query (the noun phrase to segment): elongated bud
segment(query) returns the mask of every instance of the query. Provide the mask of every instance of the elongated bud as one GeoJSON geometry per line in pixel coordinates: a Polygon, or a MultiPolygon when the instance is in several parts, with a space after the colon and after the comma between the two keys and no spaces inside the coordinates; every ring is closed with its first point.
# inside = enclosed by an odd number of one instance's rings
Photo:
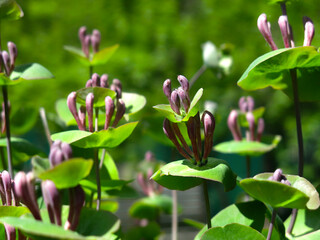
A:
{"type": "Polygon", "coordinates": [[[92,34],[91,36],[91,40],[92,48],[94,52],[95,53],[99,51],[99,48],[101,39],[101,35],[99,30],[95,29],[94,29],[92,34]]]}
{"type": "Polygon", "coordinates": [[[117,110],[114,120],[112,127],[116,127],[119,122],[123,116],[125,112],[126,109],[124,101],[121,99],[120,98],[117,104],[117,110]]]}
{"type": "Polygon", "coordinates": [[[2,51],[3,64],[4,64],[6,74],[9,76],[11,72],[10,71],[10,59],[9,55],[7,51],[2,51]]]}
{"type": "Polygon", "coordinates": [[[257,131],[257,141],[259,141],[260,143],[262,135],[264,131],[265,125],[264,119],[263,118],[259,118],[258,122],[257,131]]]}
{"type": "Polygon", "coordinates": [[[5,194],[4,186],[2,180],[2,175],[0,172],[0,191],[1,201],[3,205],[6,205],[6,192],[5,194]]]}
{"type": "Polygon", "coordinates": [[[61,204],[59,192],[56,187],[54,183],[50,180],[46,180],[41,183],[41,185],[42,191],[45,204],[46,204],[48,210],[51,223],[55,223],[60,226],[61,226],[61,204]]]}
{"type": "Polygon", "coordinates": [[[16,240],[16,229],[13,227],[7,224],[4,224],[6,235],[7,239],[6,237],[6,240],[16,240]]]}
{"type": "Polygon", "coordinates": [[[91,87],[93,86],[92,81],[92,79],[89,79],[86,83],[86,87],[85,85],[86,88],[91,87]]]}
{"type": "Polygon", "coordinates": [[[80,185],[79,185],[74,188],[71,188],[69,191],[70,203],[68,219],[66,223],[65,224],[64,228],[69,230],[73,230],[74,231],[77,227],[78,224],[81,211],[82,208],[85,202],[85,194],[83,190],[80,185]]]}
{"type": "Polygon", "coordinates": [[[112,83],[110,87],[110,89],[116,92],[117,93],[117,97],[119,100],[122,96],[122,85],[119,79],[113,79],[112,83]]]}
{"type": "Polygon", "coordinates": [[[15,177],[15,186],[14,184],[15,192],[16,196],[27,206],[32,214],[36,220],[41,220],[41,218],[39,208],[35,199],[34,190],[30,177],[27,177],[25,173],[23,172],[19,172],[15,177]]]}
{"type": "Polygon", "coordinates": [[[6,198],[6,202],[7,206],[11,206],[12,204],[12,199],[11,178],[8,172],[4,170],[1,175],[3,185],[6,198]]]}
{"type": "Polygon", "coordinates": [[[232,134],[235,141],[241,141],[242,137],[241,134],[237,120],[238,116],[238,114],[236,110],[232,110],[229,115],[227,123],[228,123],[228,126],[232,134]]]}
{"type": "Polygon", "coordinates": [[[92,86],[95,87],[100,87],[100,76],[96,73],[94,73],[91,78],[92,80],[92,86]]]}
{"type": "Polygon", "coordinates": [[[254,109],[255,104],[254,100],[251,96],[247,96],[246,100],[247,100],[248,111],[251,111],[251,113],[254,109]]]}
{"type": "Polygon", "coordinates": [[[248,140],[250,141],[254,141],[255,139],[255,121],[254,116],[252,112],[247,112],[246,117],[247,120],[249,125],[249,131],[250,135],[248,140]]]}
{"type": "Polygon", "coordinates": [[[259,30],[265,39],[268,44],[269,44],[272,49],[273,50],[274,50],[278,49],[276,45],[273,40],[270,27],[270,23],[267,21],[267,17],[264,13],[260,15],[258,19],[257,24],[259,30]]]}
{"type": "Polygon", "coordinates": [[[65,160],[67,160],[71,158],[72,158],[72,149],[68,143],[64,142],[62,142],[61,145],[61,150],[63,153],[63,157],[64,155],[65,160]]]}
{"type": "Polygon", "coordinates": [[[166,97],[167,97],[170,103],[171,100],[171,91],[172,93],[171,85],[171,81],[172,80],[168,79],[164,81],[163,86],[163,91],[166,97]]]}
{"type": "Polygon", "coordinates": [[[239,99],[238,106],[239,104],[239,109],[243,112],[247,112],[248,110],[248,104],[246,98],[247,97],[242,97],[239,99]]]}
{"type": "Polygon", "coordinates": [[[203,159],[207,159],[211,151],[213,144],[213,135],[215,127],[215,119],[213,115],[209,111],[205,111],[202,116],[202,120],[204,128],[204,134],[205,138],[204,149],[203,159]]]}
{"type": "Polygon", "coordinates": [[[186,91],[179,87],[177,91],[178,91],[178,94],[181,102],[184,108],[186,113],[188,112],[190,105],[190,100],[188,95],[186,91]]]}
{"type": "Polygon", "coordinates": [[[186,77],[182,76],[184,75],[179,75],[178,78],[177,78],[183,90],[187,92],[189,91],[189,82],[186,77]]]}
{"type": "MultiPolygon", "coordinates": [[[[2,127],[1,132],[2,133],[4,134],[6,131],[6,124],[5,109],[5,105],[3,101],[2,105],[1,118],[2,127]]],[[[8,113],[10,117],[11,107],[11,103],[12,102],[8,101],[8,113]]]]}
{"type": "Polygon", "coordinates": [[[86,98],[86,109],[88,116],[89,131],[92,132],[94,131],[93,124],[93,111],[94,97],[93,93],[89,93],[86,98]]]}
{"type": "Polygon", "coordinates": [[[104,128],[106,131],[109,127],[114,113],[115,107],[114,103],[111,97],[109,96],[108,95],[105,99],[105,105],[106,115],[106,119],[104,128]]]}
{"type": "Polygon", "coordinates": [[[281,31],[282,36],[285,47],[286,48],[290,48],[291,46],[290,42],[289,29],[288,19],[286,15],[281,15],[283,16],[280,16],[278,21],[279,27],[281,31]]]}
{"type": "Polygon", "coordinates": [[[78,34],[82,47],[84,44],[85,38],[87,34],[86,32],[87,30],[85,26],[83,26],[79,28],[78,34]]]}
{"type": "Polygon", "coordinates": [[[187,130],[189,138],[191,142],[192,148],[194,154],[194,158],[195,158],[197,164],[201,164],[200,154],[199,150],[200,150],[198,145],[197,138],[197,127],[196,122],[194,117],[190,117],[187,123],[187,130]]]}
{"type": "Polygon", "coordinates": [[[86,129],[86,107],[81,105],[79,109],[78,114],[80,122],[84,129],[86,129]]]}
{"type": "Polygon", "coordinates": [[[171,98],[170,105],[173,111],[179,115],[180,115],[180,100],[178,92],[178,90],[173,90],[171,94],[171,98]]]}
{"type": "Polygon", "coordinates": [[[174,132],[174,133],[179,140],[183,147],[186,152],[191,156],[193,156],[193,153],[189,147],[182,134],[177,123],[173,123],[172,121],[171,125],[174,132]]]}
{"type": "Polygon", "coordinates": [[[305,17],[303,18],[304,26],[304,30],[305,28],[304,35],[304,41],[303,46],[311,46],[311,43],[313,39],[315,30],[314,29],[314,25],[311,19],[307,17],[305,17]]]}
{"type": "Polygon", "coordinates": [[[108,75],[107,74],[103,74],[100,79],[100,86],[104,88],[108,88],[109,86],[108,79],[108,75]]]}
{"type": "Polygon", "coordinates": [[[137,175],[137,181],[141,188],[144,194],[148,196],[149,194],[149,190],[146,183],[146,179],[144,177],[143,173],[139,172],[137,175]]]}
{"type": "Polygon", "coordinates": [[[12,72],[14,70],[16,58],[17,58],[17,54],[18,54],[16,45],[12,42],[8,42],[8,44],[7,44],[10,57],[10,72],[12,72]]]}
{"type": "Polygon", "coordinates": [[[82,50],[86,57],[89,58],[90,54],[89,50],[90,42],[91,40],[90,35],[86,35],[84,39],[84,42],[82,46],[82,50]]]}
{"type": "Polygon", "coordinates": [[[67,104],[69,109],[76,121],[78,126],[79,130],[85,130],[85,129],[80,120],[78,114],[76,104],[76,92],[71,92],[68,96],[67,100],[67,104]]]}

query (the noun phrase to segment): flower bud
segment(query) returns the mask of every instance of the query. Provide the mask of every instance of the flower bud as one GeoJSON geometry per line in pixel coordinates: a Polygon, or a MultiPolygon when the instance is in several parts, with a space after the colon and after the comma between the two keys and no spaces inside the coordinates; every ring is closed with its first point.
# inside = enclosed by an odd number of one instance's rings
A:
{"type": "Polygon", "coordinates": [[[235,141],[241,141],[242,137],[241,134],[237,120],[238,116],[238,114],[236,110],[232,110],[229,115],[227,123],[228,123],[228,126],[232,134],[235,141]]]}
{"type": "Polygon", "coordinates": [[[119,100],[122,96],[122,85],[119,79],[113,79],[113,81],[110,87],[110,89],[116,92],[117,93],[117,97],[119,100]]]}
{"type": "Polygon", "coordinates": [[[64,227],[65,229],[74,231],[77,227],[78,224],[81,211],[82,208],[85,202],[85,194],[83,190],[80,185],[76,186],[76,187],[69,189],[69,193],[70,203],[68,219],[64,227]]]}
{"type": "Polygon", "coordinates": [[[146,162],[151,162],[155,160],[155,157],[153,152],[151,151],[147,151],[145,154],[144,158],[146,162]]]}
{"type": "Polygon", "coordinates": [[[188,93],[189,89],[189,82],[186,77],[182,76],[184,75],[179,75],[177,78],[183,90],[188,93]]]}
{"type": "Polygon", "coordinates": [[[89,131],[92,132],[94,131],[93,124],[93,111],[94,97],[93,93],[89,93],[86,98],[86,109],[88,116],[89,131]]]}
{"type": "Polygon", "coordinates": [[[257,131],[257,141],[259,141],[260,143],[262,135],[265,127],[265,123],[263,118],[259,118],[258,122],[257,131]]]}
{"type": "Polygon", "coordinates": [[[49,216],[51,223],[55,223],[60,226],[61,226],[61,209],[62,211],[59,192],[56,187],[54,183],[50,180],[44,180],[46,181],[42,181],[41,186],[42,190],[43,198],[48,210],[49,216]]]}
{"type": "Polygon", "coordinates": [[[207,159],[211,151],[213,144],[213,134],[215,127],[215,119],[213,115],[209,111],[205,111],[202,116],[202,120],[204,128],[204,134],[205,138],[204,145],[204,150],[203,159],[207,159]]]}
{"type": "Polygon", "coordinates": [[[92,84],[92,79],[89,79],[86,83],[86,87],[85,85],[86,88],[94,86],[92,84]]]}
{"type": "Polygon", "coordinates": [[[83,46],[85,38],[85,37],[87,34],[86,32],[87,30],[85,26],[83,26],[79,28],[78,35],[82,46],[83,46]]]}
{"type": "Polygon", "coordinates": [[[66,142],[62,142],[61,145],[61,150],[66,161],[67,160],[69,159],[72,158],[72,150],[71,146],[67,143],[66,142]]]}
{"type": "Polygon", "coordinates": [[[248,111],[252,112],[254,110],[254,106],[255,104],[254,100],[251,96],[247,96],[246,100],[247,102],[248,111]]]}
{"type": "Polygon", "coordinates": [[[139,172],[137,175],[137,182],[141,188],[144,194],[148,196],[149,195],[149,191],[147,190],[149,190],[146,183],[146,179],[144,177],[143,173],[139,172]]]}
{"type": "Polygon", "coordinates": [[[171,100],[171,91],[172,93],[171,86],[171,81],[172,80],[168,79],[164,81],[163,86],[163,91],[166,97],[167,97],[170,103],[171,100]]]}
{"type": "Polygon", "coordinates": [[[108,95],[105,99],[106,118],[104,129],[107,130],[109,128],[114,112],[115,106],[113,101],[111,97],[109,96],[108,95]]]}
{"type": "Polygon", "coordinates": [[[114,120],[112,127],[116,127],[119,122],[123,116],[125,112],[126,109],[124,101],[121,99],[120,98],[117,104],[117,110],[114,120]]]}
{"type": "Polygon", "coordinates": [[[2,57],[5,70],[6,75],[8,75],[9,76],[11,72],[10,71],[10,59],[9,55],[7,51],[2,51],[2,57]]]}
{"type": "Polygon", "coordinates": [[[86,57],[89,58],[90,56],[89,48],[91,39],[90,36],[91,35],[86,35],[84,39],[84,42],[82,46],[82,50],[86,57]]]}
{"type": "Polygon", "coordinates": [[[250,141],[254,141],[255,139],[255,120],[254,116],[252,112],[247,112],[246,117],[247,121],[249,125],[249,139],[246,140],[250,141]]]}
{"type": "Polygon", "coordinates": [[[286,48],[290,48],[290,43],[289,32],[289,28],[288,19],[286,15],[281,15],[283,16],[280,16],[278,21],[279,27],[281,31],[282,36],[285,47],[286,48]]]}
{"type": "Polygon", "coordinates": [[[8,172],[4,170],[1,175],[2,183],[3,183],[4,191],[6,198],[6,204],[7,206],[11,206],[12,204],[12,199],[11,178],[8,172]]]}
{"type": "Polygon", "coordinates": [[[186,113],[188,112],[190,105],[190,100],[187,92],[180,87],[179,87],[177,91],[178,91],[178,94],[181,102],[184,108],[186,113]]]}
{"type": "Polygon", "coordinates": [[[267,17],[264,13],[260,15],[258,19],[257,24],[259,30],[265,39],[268,44],[269,44],[272,49],[273,50],[274,50],[278,49],[276,45],[273,40],[270,27],[270,23],[267,21],[267,17]]]}
{"type": "Polygon", "coordinates": [[[16,58],[17,58],[17,54],[18,54],[16,45],[12,42],[8,42],[8,45],[7,43],[10,59],[10,72],[12,72],[14,70],[16,58]]]}
{"type": "Polygon", "coordinates": [[[86,107],[81,105],[79,109],[78,114],[80,122],[84,129],[86,129],[86,107]]]}
{"type": "Polygon", "coordinates": [[[6,239],[9,240],[16,240],[16,229],[13,227],[7,224],[4,224],[6,235],[6,239]]]}
{"type": "Polygon", "coordinates": [[[312,38],[313,40],[315,30],[314,29],[314,25],[311,19],[307,17],[304,17],[303,19],[305,32],[304,33],[304,41],[303,46],[311,46],[312,38]]]}
{"type": "Polygon", "coordinates": [[[243,112],[247,112],[248,110],[248,104],[246,99],[247,98],[243,96],[243,97],[240,98],[238,104],[239,105],[239,109],[243,112]]]}
{"type": "Polygon", "coordinates": [[[291,183],[286,179],[282,179],[280,182],[289,186],[291,186],[291,183]]]}
{"type": "Polygon", "coordinates": [[[104,88],[108,88],[109,87],[108,80],[108,75],[107,74],[103,74],[100,78],[100,86],[104,88]]]}
{"type": "Polygon", "coordinates": [[[174,89],[176,90],[173,90],[171,94],[171,98],[170,105],[172,109],[176,114],[180,115],[180,100],[178,92],[178,90],[174,89]]]}
{"type": "Polygon", "coordinates": [[[64,161],[69,159],[72,158],[72,150],[69,144],[62,142],[59,140],[55,141],[54,141],[50,149],[49,158],[50,166],[53,167],[60,164],[64,161]]]}
{"type": "Polygon", "coordinates": [[[196,161],[196,163],[201,164],[200,154],[199,150],[200,151],[197,139],[197,126],[196,122],[195,117],[190,117],[187,123],[187,130],[189,138],[191,142],[192,148],[194,155],[194,157],[196,161]]]}
{"type": "Polygon", "coordinates": [[[71,92],[68,96],[67,100],[67,104],[69,109],[76,121],[78,126],[79,130],[85,130],[85,129],[80,120],[78,114],[76,104],[76,92],[71,92]]]}
{"type": "Polygon", "coordinates": [[[92,87],[100,87],[100,76],[96,73],[94,73],[91,78],[92,80],[92,87]]]}
{"type": "Polygon", "coordinates": [[[94,29],[92,34],[91,37],[91,41],[93,52],[95,53],[99,51],[99,47],[101,39],[101,35],[99,30],[94,29]]]}
{"type": "Polygon", "coordinates": [[[276,170],[273,175],[273,180],[276,181],[280,182],[283,177],[283,174],[281,173],[283,173],[281,169],[276,169],[276,170]]]}
{"type": "Polygon", "coordinates": [[[0,193],[1,201],[3,205],[6,205],[6,194],[4,188],[4,186],[2,180],[2,175],[0,172],[0,193]]]}

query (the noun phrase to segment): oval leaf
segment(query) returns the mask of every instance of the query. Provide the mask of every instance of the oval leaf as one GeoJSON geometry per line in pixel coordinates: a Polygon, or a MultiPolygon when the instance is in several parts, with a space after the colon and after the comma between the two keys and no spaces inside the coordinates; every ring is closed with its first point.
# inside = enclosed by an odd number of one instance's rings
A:
{"type": "Polygon", "coordinates": [[[58,189],[74,187],[78,185],[81,179],[85,178],[89,174],[93,164],[93,160],[77,159],[70,159],[70,160],[63,162],[60,164],[55,166],[55,167],[48,170],[39,174],[39,178],[43,180],[49,180],[53,181],[58,189]]]}
{"type": "Polygon", "coordinates": [[[17,66],[14,70],[10,76],[10,79],[15,80],[19,79],[30,80],[38,80],[49,79],[54,78],[54,77],[51,72],[44,67],[38,63],[29,63],[31,64],[26,64],[17,66]]]}
{"type": "Polygon", "coordinates": [[[27,207],[15,206],[0,206],[0,217],[19,217],[27,213],[30,213],[29,209],[27,207]]]}
{"type": "Polygon", "coordinates": [[[82,49],[72,46],[64,46],[64,49],[69,52],[74,56],[75,56],[77,60],[81,63],[86,66],[90,66],[90,62],[88,58],[87,59],[82,50],[82,49]]]}
{"type": "Polygon", "coordinates": [[[89,87],[87,88],[83,88],[77,91],[76,90],[77,102],[80,104],[84,106],[86,106],[86,98],[89,93],[93,93],[94,97],[94,106],[95,108],[100,107],[104,107],[105,105],[105,98],[109,95],[112,99],[115,98],[116,94],[115,92],[107,88],[97,87],[89,87]]]}
{"type": "Polygon", "coordinates": [[[201,240],[254,240],[265,240],[265,237],[260,233],[256,230],[247,226],[235,223],[231,224],[230,224],[223,227],[218,227],[212,228],[206,231],[201,238],[201,240]]]}
{"type": "Polygon", "coordinates": [[[110,47],[106,48],[105,48],[101,50],[94,54],[92,59],[91,61],[91,65],[94,66],[102,65],[106,63],[115,52],[118,49],[119,45],[117,44],[110,47]]]}
{"type": "Polygon", "coordinates": [[[117,146],[130,136],[136,126],[137,126],[138,122],[131,122],[133,123],[128,123],[120,126],[116,128],[111,128],[97,132],[93,133],[79,130],[74,130],[63,132],[57,133],[52,135],[52,140],[60,140],[69,144],[82,148],[112,148],[117,146]]]}
{"type": "Polygon", "coordinates": [[[131,114],[135,113],[139,111],[144,107],[146,103],[146,99],[144,96],[134,93],[129,93],[123,92],[122,95],[122,99],[124,102],[126,107],[126,111],[125,114],[131,114]]]}
{"type": "Polygon", "coordinates": [[[208,180],[215,181],[219,182],[223,184],[226,191],[232,190],[235,186],[236,182],[236,176],[226,162],[222,160],[213,158],[208,158],[208,162],[206,165],[199,167],[193,164],[187,160],[183,160],[175,161],[165,165],[154,174],[151,178],[153,179],[161,185],[167,188],[175,190],[186,190],[201,184],[203,180],[208,180]]]}

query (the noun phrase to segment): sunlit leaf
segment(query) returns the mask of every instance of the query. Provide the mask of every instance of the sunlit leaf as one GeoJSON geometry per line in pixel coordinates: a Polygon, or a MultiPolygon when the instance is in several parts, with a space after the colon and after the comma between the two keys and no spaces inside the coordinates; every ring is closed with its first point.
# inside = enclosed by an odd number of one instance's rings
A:
{"type": "Polygon", "coordinates": [[[25,214],[30,212],[28,208],[27,207],[17,206],[0,206],[0,218],[3,217],[19,217],[25,214]]]}
{"type": "Polygon", "coordinates": [[[19,79],[30,80],[36,80],[49,79],[54,78],[54,77],[51,72],[41,65],[37,63],[29,63],[31,64],[26,64],[17,66],[9,77],[13,80],[19,79]]]}
{"type": "Polygon", "coordinates": [[[145,105],[146,103],[146,99],[144,96],[134,93],[129,93],[123,92],[122,95],[122,99],[124,102],[126,107],[126,111],[125,114],[132,114],[137,112],[142,109],[145,105]]]}
{"type": "Polygon", "coordinates": [[[64,49],[69,52],[74,56],[75,56],[77,60],[81,63],[86,66],[90,66],[90,62],[88,58],[86,58],[86,57],[80,48],[79,48],[72,46],[64,46],[64,49]]]}
{"type": "Polygon", "coordinates": [[[93,93],[94,97],[94,107],[104,107],[105,105],[105,98],[108,96],[112,97],[110,98],[115,98],[116,94],[115,92],[107,88],[97,87],[90,87],[86,88],[83,88],[79,90],[76,92],[77,100],[78,103],[84,106],[86,106],[86,98],[89,93],[93,93]]]}
{"type": "Polygon", "coordinates": [[[106,63],[118,48],[120,46],[117,44],[110,47],[106,48],[105,48],[101,50],[96,53],[94,53],[91,63],[92,66],[102,65],[106,63]]]}

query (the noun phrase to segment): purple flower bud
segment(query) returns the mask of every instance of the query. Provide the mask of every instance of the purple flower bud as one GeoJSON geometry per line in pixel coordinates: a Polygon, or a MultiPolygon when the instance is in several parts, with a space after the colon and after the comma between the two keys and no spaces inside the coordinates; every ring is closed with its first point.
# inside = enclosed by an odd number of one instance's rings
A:
{"type": "Polygon", "coordinates": [[[10,57],[10,71],[11,73],[14,69],[15,65],[15,61],[17,57],[17,53],[18,54],[16,45],[12,42],[8,42],[8,44],[7,44],[10,57]]]}
{"type": "Polygon", "coordinates": [[[79,28],[78,35],[82,46],[83,46],[85,38],[85,37],[87,34],[86,32],[87,30],[85,26],[83,26],[79,28]]]}
{"type": "Polygon", "coordinates": [[[3,205],[6,205],[6,194],[4,188],[4,186],[2,180],[2,175],[0,172],[0,192],[1,200],[3,205]]]}
{"type": "Polygon", "coordinates": [[[94,97],[93,93],[89,93],[86,98],[86,109],[88,116],[89,131],[92,132],[94,131],[93,124],[93,109],[94,101],[94,97]]]}
{"type": "Polygon", "coordinates": [[[61,142],[60,140],[56,140],[52,145],[50,149],[49,158],[50,166],[53,167],[60,164],[64,161],[69,159],[72,158],[72,150],[69,144],[61,142]]]}
{"type": "Polygon", "coordinates": [[[172,121],[171,125],[175,135],[177,136],[185,151],[191,156],[193,156],[193,153],[189,147],[182,134],[179,128],[177,123],[173,123],[172,121]]]}
{"type": "MultiPolygon", "coordinates": [[[[6,125],[5,110],[5,106],[3,101],[2,105],[1,118],[2,127],[1,132],[2,133],[4,134],[6,131],[6,125]]],[[[9,100],[8,102],[8,113],[10,116],[11,108],[11,104],[9,100]]]]}
{"type": "Polygon", "coordinates": [[[91,78],[92,80],[92,86],[95,87],[100,87],[100,76],[96,73],[94,73],[91,78]]]}
{"type": "Polygon", "coordinates": [[[47,207],[51,223],[55,223],[60,226],[61,226],[61,209],[62,211],[59,192],[56,187],[54,183],[50,180],[46,180],[41,183],[41,185],[44,201],[47,207]]]}
{"type": "Polygon", "coordinates": [[[146,162],[151,162],[155,160],[155,157],[153,152],[149,151],[148,150],[145,154],[144,158],[146,162]]]}
{"type": "Polygon", "coordinates": [[[86,83],[86,87],[85,85],[86,88],[91,87],[92,87],[92,79],[89,79],[86,83]]]}
{"type": "Polygon", "coordinates": [[[95,29],[94,29],[92,34],[91,36],[91,40],[92,48],[94,52],[95,53],[99,51],[99,47],[101,40],[101,35],[99,30],[95,29]]]}
{"type": "Polygon", "coordinates": [[[90,54],[89,50],[90,42],[91,40],[90,35],[86,35],[84,39],[83,45],[82,46],[82,50],[86,57],[89,58],[90,54]]]}
{"type": "Polygon", "coordinates": [[[260,15],[258,19],[257,24],[259,30],[265,39],[268,44],[269,44],[272,49],[273,50],[274,50],[278,49],[276,45],[273,40],[270,27],[270,23],[267,21],[267,17],[264,13],[260,15]]]}
{"type": "Polygon", "coordinates": [[[286,15],[282,15],[281,17],[280,15],[278,22],[281,32],[283,40],[285,47],[286,48],[290,48],[290,43],[289,32],[289,28],[288,19],[286,15]]]}
{"type": "Polygon", "coordinates": [[[67,100],[67,104],[69,109],[76,121],[78,126],[79,130],[85,130],[85,129],[80,120],[78,114],[76,104],[76,92],[71,92],[68,96],[67,100]]]}
{"type": "Polygon", "coordinates": [[[119,99],[117,103],[117,110],[114,120],[112,127],[116,127],[119,122],[120,121],[124,114],[126,109],[124,101],[121,99],[119,99]]]}
{"type": "Polygon", "coordinates": [[[189,138],[191,142],[193,153],[196,163],[201,164],[200,153],[200,151],[197,140],[197,127],[195,119],[195,117],[190,117],[187,123],[187,130],[189,138]]]}
{"type": "Polygon", "coordinates": [[[257,131],[257,141],[259,141],[260,143],[262,135],[265,127],[265,123],[263,118],[259,118],[258,122],[257,131]]]}
{"type": "Polygon", "coordinates": [[[81,105],[79,109],[78,114],[81,125],[81,127],[82,125],[85,130],[86,128],[86,107],[81,105]]]}
{"type": "Polygon", "coordinates": [[[177,91],[178,91],[178,94],[181,102],[184,108],[186,113],[187,113],[190,107],[190,99],[187,92],[180,87],[179,87],[177,91]]]}
{"type": "Polygon", "coordinates": [[[61,145],[61,150],[66,161],[67,160],[69,159],[72,158],[72,150],[71,146],[67,143],[66,142],[62,142],[61,145]]]}
{"type": "Polygon", "coordinates": [[[247,112],[248,110],[248,106],[247,102],[246,97],[242,97],[239,99],[238,106],[239,104],[239,109],[243,112],[247,112]]]}
{"type": "Polygon", "coordinates": [[[252,112],[247,112],[246,117],[247,121],[249,125],[249,139],[246,140],[250,141],[254,141],[255,139],[255,120],[254,116],[252,112]]]}
{"type": "Polygon", "coordinates": [[[166,97],[167,97],[170,103],[171,100],[171,91],[172,93],[171,86],[171,81],[172,80],[168,79],[164,81],[163,86],[163,91],[166,97]]]}
{"type": "Polygon", "coordinates": [[[141,172],[137,174],[137,182],[140,186],[145,195],[149,196],[147,195],[149,195],[149,191],[148,187],[146,183],[146,179],[144,177],[143,172],[142,174],[141,172]]]}
{"type": "Polygon", "coordinates": [[[171,98],[170,105],[172,109],[176,114],[180,115],[180,100],[178,92],[178,90],[174,89],[176,90],[173,90],[171,94],[171,98]]]}
{"type": "Polygon", "coordinates": [[[11,206],[12,204],[12,195],[11,182],[11,178],[8,172],[4,170],[1,175],[3,185],[6,198],[6,204],[7,206],[11,206]]]}
{"type": "Polygon", "coordinates": [[[105,99],[106,118],[104,129],[107,130],[109,128],[111,121],[112,118],[114,113],[115,107],[114,103],[111,97],[109,96],[108,95],[105,99]]]}
{"type": "Polygon", "coordinates": [[[277,169],[274,173],[273,176],[273,180],[276,181],[280,182],[283,177],[282,170],[281,169],[277,169]]]}
{"type": "Polygon", "coordinates": [[[246,100],[247,102],[248,111],[253,111],[254,110],[254,106],[255,104],[254,100],[251,96],[247,96],[246,100]]]}
{"type": "Polygon", "coordinates": [[[122,85],[119,79],[113,79],[112,83],[110,87],[110,89],[116,92],[117,93],[117,97],[119,100],[122,96],[122,85]]]}
{"type": "Polygon", "coordinates": [[[241,134],[237,120],[238,116],[238,114],[236,110],[232,110],[229,115],[228,120],[228,126],[232,134],[235,141],[241,141],[242,138],[241,134]]]}
{"type": "Polygon", "coordinates": [[[213,135],[215,127],[215,119],[213,115],[209,111],[205,111],[202,116],[202,120],[204,128],[204,134],[205,138],[203,159],[207,159],[211,151],[213,144],[213,135]]]}
{"type": "Polygon", "coordinates": [[[74,231],[77,227],[78,224],[81,211],[82,208],[85,202],[85,194],[83,190],[80,185],[79,185],[74,188],[71,188],[69,191],[70,203],[68,219],[66,223],[65,224],[64,228],[70,230],[74,231]]]}
{"type": "Polygon", "coordinates": [[[107,74],[103,74],[100,79],[100,83],[101,87],[106,88],[110,87],[109,86],[108,81],[108,75],[107,74]]]}
{"type": "Polygon", "coordinates": [[[11,72],[10,71],[10,59],[9,55],[7,51],[2,51],[2,56],[3,62],[5,69],[5,73],[9,76],[11,72]]]}
{"type": "Polygon", "coordinates": [[[183,90],[188,93],[189,89],[189,83],[187,79],[187,78],[182,75],[179,75],[177,78],[183,90]]]}
{"type": "Polygon", "coordinates": [[[9,240],[16,240],[16,229],[13,227],[7,224],[4,224],[6,235],[6,239],[9,240]]]}
{"type": "Polygon", "coordinates": [[[303,19],[305,31],[304,34],[304,41],[303,46],[311,46],[312,38],[313,40],[315,30],[314,29],[314,25],[311,19],[307,17],[304,17],[303,19]]]}

